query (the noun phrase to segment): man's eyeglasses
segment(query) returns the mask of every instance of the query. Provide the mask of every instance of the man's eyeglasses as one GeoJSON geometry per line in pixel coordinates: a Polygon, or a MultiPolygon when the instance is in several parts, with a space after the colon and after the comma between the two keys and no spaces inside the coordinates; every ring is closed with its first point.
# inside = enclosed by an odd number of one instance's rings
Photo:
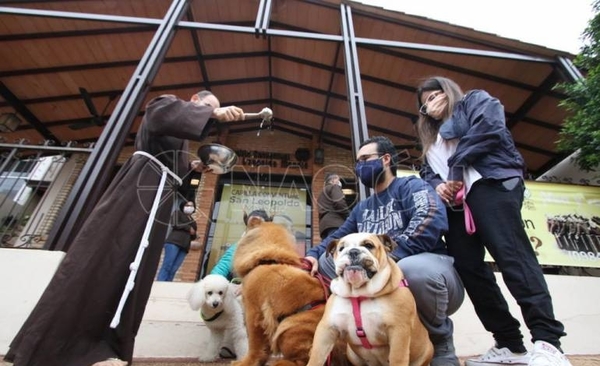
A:
{"type": "Polygon", "coordinates": [[[438,92],[434,92],[429,95],[426,100],[421,106],[419,109],[419,113],[425,116],[427,116],[427,104],[434,100],[436,97],[443,93],[443,91],[436,91],[438,92]]]}
{"type": "Polygon", "coordinates": [[[365,154],[358,157],[355,163],[357,164],[365,161],[370,160],[371,157],[375,156],[380,157],[384,155],[385,154],[377,153],[372,153],[370,154],[365,154]]]}

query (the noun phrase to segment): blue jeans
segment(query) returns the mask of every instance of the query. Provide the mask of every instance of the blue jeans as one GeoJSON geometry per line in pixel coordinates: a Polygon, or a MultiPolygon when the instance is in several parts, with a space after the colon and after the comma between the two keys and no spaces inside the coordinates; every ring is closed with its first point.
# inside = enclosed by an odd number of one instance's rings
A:
{"type": "Polygon", "coordinates": [[[174,244],[169,243],[165,243],[164,248],[164,256],[162,265],[157,278],[158,281],[172,281],[177,271],[183,262],[184,259],[187,254],[187,252],[178,246],[174,244]]]}

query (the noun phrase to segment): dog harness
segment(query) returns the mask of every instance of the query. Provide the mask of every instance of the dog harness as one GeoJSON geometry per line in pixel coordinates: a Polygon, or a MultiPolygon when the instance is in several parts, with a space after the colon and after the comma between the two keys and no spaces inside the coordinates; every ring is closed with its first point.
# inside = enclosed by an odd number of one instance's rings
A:
{"type": "MultiPolygon", "coordinates": [[[[360,307],[361,302],[366,299],[372,299],[369,297],[360,296],[358,297],[351,297],[352,308],[355,321],[356,329],[356,334],[359,338],[363,347],[367,349],[371,349],[375,347],[370,344],[363,328],[360,307]]],[[[399,287],[408,287],[408,282],[406,279],[402,279],[399,284],[399,287]]]]}
{"type": "MultiPolygon", "coordinates": [[[[286,317],[297,314],[304,311],[312,310],[325,305],[327,300],[329,296],[329,287],[331,280],[322,275],[318,273],[314,276],[319,280],[324,292],[324,300],[319,300],[313,301],[300,307],[294,311],[288,314],[282,314],[277,317],[277,321],[279,322],[283,321],[286,317]]],[[[310,262],[304,258],[302,258],[300,268],[305,271],[310,272],[312,266],[310,262]]]]}

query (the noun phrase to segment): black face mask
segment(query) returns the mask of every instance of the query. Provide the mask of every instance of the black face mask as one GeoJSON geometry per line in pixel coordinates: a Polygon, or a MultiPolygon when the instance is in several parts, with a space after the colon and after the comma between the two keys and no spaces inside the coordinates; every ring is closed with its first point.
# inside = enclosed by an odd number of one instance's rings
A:
{"type": "Polygon", "coordinates": [[[363,184],[367,187],[372,188],[377,184],[383,175],[384,169],[383,162],[381,158],[375,160],[361,161],[358,162],[355,167],[355,172],[358,177],[363,184]]]}

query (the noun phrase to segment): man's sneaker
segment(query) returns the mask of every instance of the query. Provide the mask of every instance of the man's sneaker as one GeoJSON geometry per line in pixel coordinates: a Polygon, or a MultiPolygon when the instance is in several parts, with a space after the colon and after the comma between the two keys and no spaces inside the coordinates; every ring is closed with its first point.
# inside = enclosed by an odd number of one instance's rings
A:
{"type": "Polygon", "coordinates": [[[529,353],[514,353],[507,348],[498,348],[494,346],[484,354],[478,357],[470,358],[465,361],[465,366],[484,366],[507,365],[528,365],[530,361],[530,357],[529,353]]]}
{"type": "Polygon", "coordinates": [[[572,366],[570,362],[566,356],[559,350],[551,344],[544,341],[535,341],[533,350],[531,353],[531,359],[528,365],[531,366],[572,366]]]}
{"type": "Polygon", "coordinates": [[[455,353],[455,348],[453,342],[453,338],[452,336],[448,338],[434,343],[434,353],[433,358],[430,363],[430,366],[460,366],[460,363],[455,353]]]}

